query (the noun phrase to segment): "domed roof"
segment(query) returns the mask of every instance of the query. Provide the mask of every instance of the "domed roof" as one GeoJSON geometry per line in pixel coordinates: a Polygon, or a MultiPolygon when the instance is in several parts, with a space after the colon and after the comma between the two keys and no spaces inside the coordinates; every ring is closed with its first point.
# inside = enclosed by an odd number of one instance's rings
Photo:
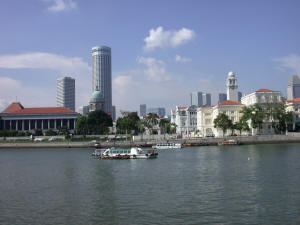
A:
{"type": "Polygon", "coordinates": [[[98,90],[94,91],[91,98],[94,99],[99,98],[103,98],[103,94],[98,90]]]}
{"type": "Polygon", "coordinates": [[[235,77],[235,75],[231,70],[228,74],[228,77],[235,77]]]}

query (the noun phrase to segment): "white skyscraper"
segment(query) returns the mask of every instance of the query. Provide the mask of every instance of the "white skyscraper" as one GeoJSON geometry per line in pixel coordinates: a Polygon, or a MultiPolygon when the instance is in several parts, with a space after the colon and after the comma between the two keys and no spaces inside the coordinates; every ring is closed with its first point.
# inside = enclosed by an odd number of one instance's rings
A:
{"type": "Polygon", "coordinates": [[[57,106],[59,107],[63,107],[68,108],[75,111],[75,79],[74,79],[70,77],[64,77],[57,79],[57,106]]]}
{"type": "Polygon", "coordinates": [[[234,73],[232,71],[228,73],[227,84],[226,82],[227,90],[227,100],[236,101],[238,101],[238,91],[237,78],[236,78],[234,73]]]}
{"type": "Polygon", "coordinates": [[[95,91],[99,91],[103,94],[104,102],[104,111],[108,113],[112,113],[112,91],[111,70],[111,48],[104,46],[96,46],[92,48],[92,88],[93,94],[95,91]]]}

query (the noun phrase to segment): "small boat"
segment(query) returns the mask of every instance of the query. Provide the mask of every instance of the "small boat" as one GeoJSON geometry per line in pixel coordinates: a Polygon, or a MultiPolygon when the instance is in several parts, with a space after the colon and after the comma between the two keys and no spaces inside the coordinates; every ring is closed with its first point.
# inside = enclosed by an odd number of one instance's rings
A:
{"type": "Polygon", "coordinates": [[[96,148],[92,154],[92,156],[96,156],[96,157],[101,155],[105,150],[106,149],[98,149],[96,148]]]}
{"type": "Polygon", "coordinates": [[[152,148],[157,149],[178,149],[182,148],[182,144],[180,143],[161,143],[157,144],[153,146],[152,147],[152,148]]]}
{"type": "Polygon", "coordinates": [[[101,151],[103,152],[96,156],[102,159],[148,159],[157,158],[158,154],[155,150],[149,150],[145,152],[140,148],[134,147],[130,149],[121,149],[109,148],[101,151]]]}
{"type": "Polygon", "coordinates": [[[218,145],[239,145],[238,141],[234,140],[224,140],[226,141],[218,142],[218,145]]]}

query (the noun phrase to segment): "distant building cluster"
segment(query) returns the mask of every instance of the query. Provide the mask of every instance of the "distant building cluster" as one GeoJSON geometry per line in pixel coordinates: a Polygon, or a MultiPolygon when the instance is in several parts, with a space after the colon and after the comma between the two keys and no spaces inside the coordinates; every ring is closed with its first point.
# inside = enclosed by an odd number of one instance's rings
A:
{"type": "MultiPolygon", "coordinates": [[[[223,136],[222,130],[214,127],[214,121],[220,113],[226,114],[230,118],[233,123],[237,123],[243,115],[240,112],[244,106],[251,106],[257,104],[263,107],[266,107],[271,104],[284,103],[287,107],[286,111],[292,111],[296,122],[300,126],[300,80],[298,76],[294,75],[291,78],[288,83],[287,92],[288,99],[287,100],[282,96],[280,92],[269,89],[259,89],[252,93],[242,96],[242,93],[238,91],[238,85],[236,76],[233,72],[229,72],[226,81],[226,93],[219,93],[218,98],[218,103],[215,105],[208,104],[209,101],[205,101],[204,93],[200,92],[192,92],[190,95],[191,99],[191,103],[189,107],[176,106],[176,108],[171,111],[171,122],[175,124],[177,133],[183,136],[187,136],[196,135],[204,137],[217,136],[223,136]]],[[[271,122],[265,121],[263,124],[259,134],[274,134],[275,131],[271,122]]],[[[252,129],[252,135],[257,134],[258,130],[256,129],[252,129]]],[[[230,130],[226,135],[230,135],[230,130]]],[[[210,99],[210,96],[206,99],[210,99]]]]}

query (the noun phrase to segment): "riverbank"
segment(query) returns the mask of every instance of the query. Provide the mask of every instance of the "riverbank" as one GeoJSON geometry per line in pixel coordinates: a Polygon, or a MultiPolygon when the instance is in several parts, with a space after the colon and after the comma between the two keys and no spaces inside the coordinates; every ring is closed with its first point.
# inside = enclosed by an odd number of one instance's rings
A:
{"type": "MultiPolygon", "coordinates": [[[[182,143],[183,145],[196,146],[203,146],[216,145],[220,142],[226,140],[235,140],[239,143],[243,145],[256,144],[296,143],[300,143],[300,137],[298,137],[287,135],[263,135],[259,136],[239,136],[220,138],[204,138],[182,139],[178,139],[170,140],[170,142],[182,143]]],[[[9,142],[4,142],[0,143],[0,148],[94,148],[94,143],[89,141],[80,141],[82,142],[74,141],[57,141],[49,142],[51,141],[39,142],[15,142],[11,141],[9,142]]],[[[136,142],[128,141],[107,141],[99,143],[101,148],[114,147],[130,147],[134,146],[143,147],[150,147],[159,142],[155,141],[134,141],[136,142]]]]}

